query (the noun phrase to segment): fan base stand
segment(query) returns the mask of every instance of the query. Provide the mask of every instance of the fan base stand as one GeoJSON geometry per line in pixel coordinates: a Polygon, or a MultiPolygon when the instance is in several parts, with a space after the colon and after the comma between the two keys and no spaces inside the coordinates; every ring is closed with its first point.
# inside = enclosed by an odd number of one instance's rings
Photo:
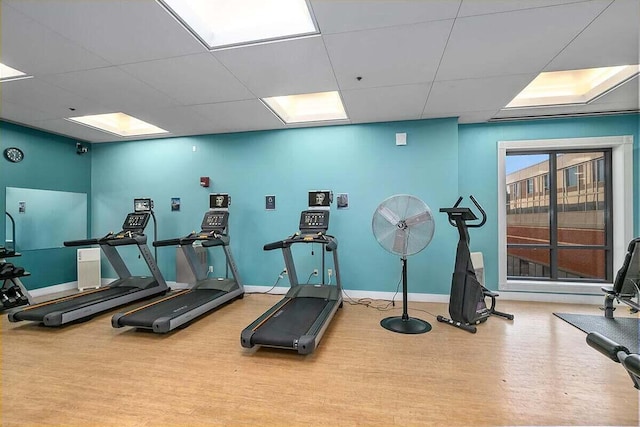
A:
{"type": "Polygon", "coordinates": [[[408,334],[419,334],[429,332],[433,327],[427,322],[420,319],[408,317],[406,319],[402,316],[396,316],[394,317],[387,317],[380,321],[380,325],[384,328],[393,332],[408,334]]]}

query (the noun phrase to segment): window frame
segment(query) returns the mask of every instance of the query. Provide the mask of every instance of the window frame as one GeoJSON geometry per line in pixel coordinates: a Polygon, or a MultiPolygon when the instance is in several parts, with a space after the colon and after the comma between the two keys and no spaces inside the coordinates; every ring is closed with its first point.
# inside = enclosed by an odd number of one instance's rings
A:
{"type": "Polygon", "coordinates": [[[613,136],[578,138],[527,140],[498,141],[498,269],[498,290],[512,291],[593,294],[600,295],[603,282],[573,281],[568,282],[528,279],[507,279],[506,198],[506,177],[505,164],[507,152],[532,152],[548,150],[600,150],[610,148],[612,159],[612,180],[613,224],[613,268],[615,272],[622,264],[628,243],[633,237],[633,135],[613,136]]]}

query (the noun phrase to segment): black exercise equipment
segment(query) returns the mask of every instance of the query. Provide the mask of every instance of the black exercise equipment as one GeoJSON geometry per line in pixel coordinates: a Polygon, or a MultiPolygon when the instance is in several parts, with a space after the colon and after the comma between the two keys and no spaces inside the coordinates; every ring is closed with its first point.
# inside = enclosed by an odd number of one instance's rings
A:
{"type": "Polygon", "coordinates": [[[282,249],[291,288],[284,298],[243,330],[241,334],[241,345],[247,349],[257,345],[295,350],[300,354],[311,354],[318,345],[329,323],[337,311],[342,306],[341,283],[337,251],[338,241],[332,236],[326,234],[329,222],[329,210],[308,210],[301,213],[299,231],[284,240],[266,244],[264,250],[282,249]],[[323,258],[326,252],[332,252],[336,285],[326,284],[301,285],[298,280],[291,250],[291,245],[319,243],[324,249],[322,253],[323,258]]]}
{"type": "Polygon", "coordinates": [[[30,273],[25,271],[23,267],[17,266],[10,262],[6,262],[6,258],[20,257],[21,253],[16,252],[16,231],[15,222],[12,216],[8,212],[4,212],[11,222],[12,233],[11,238],[12,245],[11,249],[0,245],[0,279],[2,282],[0,289],[0,311],[7,310],[26,305],[32,304],[33,301],[28,291],[19,278],[30,276],[30,273]]]}
{"type": "Polygon", "coordinates": [[[515,316],[495,310],[496,298],[499,294],[484,287],[477,279],[471,259],[469,244],[470,238],[468,228],[478,228],[484,225],[487,219],[486,213],[474,197],[469,197],[482,215],[482,222],[471,224],[467,222],[479,219],[468,207],[458,207],[464,198],[460,196],[452,208],[441,208],[440,212],[447,213],[449,223],[458,229],[459,234],[454,271],[452,279],[449,308],[450,319],[442,316],[437,316],[437,320],[465,330],[472,333],[476,333],[476,325],[486,321],[488,317],[494,315],[512,320],[515,316]],[[488,309],[485,301],[487,297],[491,299],[491,305],[488,309]]]}
{"type": "Polygon", "coordinates": [[[606,318],[613,319],[614,305],[614,301],[628,305],[633,313],[637,313],[640,309],[640,253],[636,250],[640,241],[640,238],[635,238],[629,243],[626,255],[622,266],[617,273],[614,281],[613,286],[604,286],[600,288],[605,292],[604,310],[606,318]],[[638,301],[633,301],[633,297],[637,297],[638,301]]]}
{"type": "Polygon", "coordinates": [[[640,355],[631,353],[627,348],[596,332],[592,332],[587,335],[586,340],[589,346],[590,346],[611,359],[613,361],[620,364],[625,368],[631,379],[636,389],[640,390],[640,355]]]}
{"type": "Polygon", "coordinates": [[[128,213],[120,232],[116,233],[109,232],[105,237],[63,242],[68,247],[94,245],[98,244],[120,278],[106,286],[38,304],[11,313],[7,316],[11,322],[26,321],[40,322],[46,326],[60,326],[74,321],[85,320],[105,311],[119,306],[166,293],[168,289],[166,282],[162,276],[146,243],[147,239],[144,230],[150,218],[150,210],[128,213]],[[136,245],[139,250],[151,273],[151,277],[147,276],[132,276],[118,252],[117,246],[136,245]]]}
{"type": "MultiPolygon", "coordinates": [[[[159,300],[127,312],[114,315],[112,319],[112,326],[116,328],[130,326],[138,328],[149,329],[156,333],[167,333],[220,306],[225,303],[244,296],[244,289],[241,283],[235,262],[229,248],[229,238],[227,231],[229,213],[227,207],[217,207],[213,205],[211,210],[205,213],[199,233],[191,233],[185,237],[152,242],[154,247],[179,246],[183,252],[196,280],[190,289],[178,291],[159,300]],[[232,278],[208,278],[206,267],[199,262],[193,244],[199,241],[203,247],[222,247],[226,258],[227,265],[231,271],[232,278]]],[[[214,196],[218,198],[226,196],[228,206],[228,194],[214,196]]]]}

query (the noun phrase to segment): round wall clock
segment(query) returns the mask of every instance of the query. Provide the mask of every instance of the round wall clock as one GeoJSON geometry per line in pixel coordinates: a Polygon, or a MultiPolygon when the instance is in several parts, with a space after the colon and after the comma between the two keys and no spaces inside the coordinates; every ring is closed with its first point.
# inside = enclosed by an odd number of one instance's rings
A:
{"type": "Polygon", "coordinates": [[[24,158],[24,154],[22,150],[16,147],[9,147],[4,150],[4,157],[11,162],[16,163],[21,162],[24,158]]]}

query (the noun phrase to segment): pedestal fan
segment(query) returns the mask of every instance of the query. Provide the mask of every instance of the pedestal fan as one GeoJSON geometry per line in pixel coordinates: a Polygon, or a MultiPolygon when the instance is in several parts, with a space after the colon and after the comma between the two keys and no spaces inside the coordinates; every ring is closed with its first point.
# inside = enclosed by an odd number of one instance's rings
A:
{"type": "Polygon", "coordinates": [[[386,250],[401,257],[402,267],[403,299],[403,316],[387,317],[380,322],[381,326],[391,331],[400,333],[413,334],[425,333],[431,330],[431,325],[427,322],[417,318],[409,317],[407,306],[407,257],[423,250],[430,242],[434,233],[435,225],[430,208],[421,200],[414,196],[405,194],[400,194],[389,197],[378,206],[373,216],[372,223],[372,231],[379,244],[386,250]]]}

